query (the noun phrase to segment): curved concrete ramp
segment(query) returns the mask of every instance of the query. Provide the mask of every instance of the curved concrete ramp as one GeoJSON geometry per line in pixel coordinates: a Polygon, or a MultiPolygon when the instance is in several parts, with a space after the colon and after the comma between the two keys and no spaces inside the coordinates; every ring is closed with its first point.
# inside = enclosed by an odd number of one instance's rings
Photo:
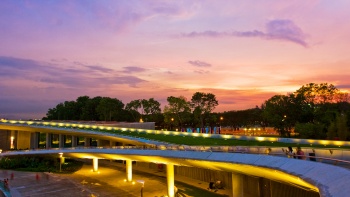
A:
{"type": "Polygon", "coordinates": [[[26,151],[20,151],[4,153],[0,154],[0,156],[43,154],[55,154],[62,153],[66,157],[107,159],[120,160],[131,160],[147,162],[159,163],[198,167],[208,169],[247,174],[247,175],[263,177],[273,180],[320,192],[321,197],[344,197],[350,195],[350,187],[347,186],[350,182],[350,170],[343,168],[326,164],[308,161],[278,157],[266,155],[259,155],[235,153],[209,152],[183,151],[157,150],[118,149],[100,149],[72,149],[50,150],[26,151]]]}
{"type": "Polygon", "coordinates": [[[138,138],[130,136],[111,133],[97,131],[95,130],[90,130],[78,129],[59,127],[55,127],[43,126],[14,124],[14,125],[10,124],[10,125],[2,123],[0,123],[0,129],[3,130],[7,130],[22,131],[30,133],[30,132],[53,133],[57,134],[70,135],[89,137],[107,140],[113,140],[121,142],[125,144],[130,144],[142,146],[143,145],[161,145],[168,144],[170,143],[161,142],[153,140],[147,139],[138,138]]]}

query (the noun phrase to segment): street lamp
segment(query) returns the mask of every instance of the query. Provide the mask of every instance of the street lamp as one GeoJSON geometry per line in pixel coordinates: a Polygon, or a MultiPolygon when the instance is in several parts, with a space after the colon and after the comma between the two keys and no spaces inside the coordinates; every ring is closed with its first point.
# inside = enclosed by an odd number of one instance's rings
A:
{"type": "Polygon", "coordinates": [[[145,181],[143,180],[137,180],[138,183],[141,183],[141,197],[143,197],[143,193],[144,185],[145,181]]]}
{"type": "Polygon", "coordinates": [[[285,115],[284,114],[282,121],[286,121],[285,120],[287,116],[285,115]]]}
{"type": "Polygon", "coordinates": [[[221,125],[224,118],[221,116],[220,119],[220,123],[219,127],[220,125],[219,130],[219,135],[221,132],[221,125]]]}
{"type": "Polygon", "coordinates": [[[173,129],[174,118],[171,118],[170,130],[174,130],[173,129]]]}

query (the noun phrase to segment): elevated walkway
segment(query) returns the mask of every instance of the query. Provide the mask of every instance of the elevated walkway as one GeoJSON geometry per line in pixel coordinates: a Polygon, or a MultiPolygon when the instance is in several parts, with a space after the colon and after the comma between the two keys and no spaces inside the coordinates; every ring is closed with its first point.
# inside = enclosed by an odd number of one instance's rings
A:
{"type": "Polygon", "coordinates": [[[235,173],[240,173],[260,177],[265,177],[275,181],[298,186],[299,187],[320,192],[322,196],[336,196],[343,197],[350,193],[350,187],[347,186],[350,181],[350,171],[344,168],[316,162],[285,158],[266,155],[261,155],[234,153],[210,152],[182,151],[160,150],[115,149],[62,149],[60,150],[49,150],[13,152],[2,153],[1,156],[20,155],[47,154],[54,154],[63,153],[64,157],[69,157],[90,159],[97,158],[109,160],[128,160],[166,164],[170,163],[174,165],[185,166],[191,166],[200,168],[216,170],[235,173]]]}

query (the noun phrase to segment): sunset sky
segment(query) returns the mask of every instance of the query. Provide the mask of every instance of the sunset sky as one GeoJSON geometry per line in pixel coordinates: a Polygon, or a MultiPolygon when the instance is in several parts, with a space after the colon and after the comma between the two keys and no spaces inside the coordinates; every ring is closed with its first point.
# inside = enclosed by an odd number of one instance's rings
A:
{"type": "Polygon", "coordinates": [[[154,98],[162,103],[162,110],[168,96],[185,96],[189,100],[196,91],[215,94],[220,104],[215,110],[219,112],[252,108],[260,105],[273,95],[293,92],[308,83],[329,83],[344,91],[350,91],[350,0],[297,0],[289,1],[267,0],[178,0],[174,1],[140,0],[61,0],[57,1],[49,0],[0,0],[0,118],[42,118],[49,108],[55,107],[58,103],[85,95],[92,97],[103,96],[117,98],[126,104],[132,100],[154,98]]]}

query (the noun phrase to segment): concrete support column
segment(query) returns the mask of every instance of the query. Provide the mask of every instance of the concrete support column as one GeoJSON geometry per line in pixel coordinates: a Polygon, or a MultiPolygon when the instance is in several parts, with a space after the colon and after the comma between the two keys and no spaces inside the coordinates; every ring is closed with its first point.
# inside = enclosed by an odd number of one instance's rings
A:
{"type": "Polygon", "coordinates": [[[64,142],[65,144],[64,140],[65,141],[64,139],[64,135],[63,134],[59,134],[59,148],[64,148],[64,142]]]}
{"type": "Polygon", "coordinates": [[[78,141],[77,143],[78,139],[77,136],[72,136],[71,140],[72,138],[72,147],[77,147],[78,141]]]}
{"type": "Polygon", "coordinates": [[[11,146],[10,143],[11,130],[0,130],[0,149],[4,150],[8,150],[12,149],[9,147],[11,146]]]}
{"type": "MultiPolygon", "coordinates": [[[[31,132],[25,131],[17,131],[17,135],[15,136],[16,146],[17,149],[31,149],[31,132]]],[[[1,135],[0,138],[0,149],[3,144],[3,143],[5,141],[1,140],[1,135]]],[[[4,132],[0,131],[0,135],[4,132]]],[[[3,150],[5,149],[3,148],[2,148],[3,150]]]]}
{"type": "Polygon", "coordinates": [[[110,141],[110,147],[111,147],[115,146],[115,142],[114,141],[110,141]]]}
{"type": "Polygon", "coordinates": [[[13,130],[11,131],[10,144],[10,148],[13,149],[18,149],[18,145],[17,147],[18,141],[18,132],[17,130],[13,130]]]}
{"type": "Polygon", "coordinates": [[[175,196],[174,187],[174,165],[172,164],[166,164],[166,169],[167,181],[168,193],[168,197],[173,197],[175,196]]]}
{"type": "Polygon", "coordinates": [[[126,170],[127,180],[128,182],[132,181],[132,160],[126,160],[126,170]]]}
{"type": "Polygon", "coordinates": [[[15,143],[16,141],[16,148],[19,149],[20,149],[20,145],[19,147],[20,141],[19,142],[20,136],[20,131],[17,131],[16,134],[15,139],[16,137],[15,143]]]}
{"type": "Polygon", "coordinates": [[[32,132],[31,135],[31,139],[30,148],[33,149],[38,149],[39,141],[39,134],[41,133],[37,132],[32,132]]]}
{"type": "Polygon", "coordinates": [[[232,173],[232,197],[243,197],[243,176],[240,174],[236,173],[232,173]]]}
{"type": "Polygon", "coordinates": [[[93,158],[93,172],[97,172],[98,170],[98,158],[93,158]]]}
{"type": "Polygon", "coordinates": [[[60,164],[59,168],[60,166],[59,172],[62,172],[62,164],[66,163],[65,162],[65,156],[64,158],[61,152],[60,154],[60,158],[59,156],[60,160],[60,164]]]}
{"type": "Polygon", "coordinates": [[[84,146],[87,147],[91,146],[91,142],[90,144],[91,140],[91,138],[85,137],[85,138],[84,142],[85,140],[84,146]]]}
{"type": "Polygon", "coordinates": [[[98,147],[102,146],[102,140],[100,139],[96,139],[97,144],[97,148],[98,147]]]}
{"type": "Polygon", "coordinates": [[[46,149],[50,149],[51,148],[52,138],[52,134],[50,133],[46,133],[46,149]]]}

